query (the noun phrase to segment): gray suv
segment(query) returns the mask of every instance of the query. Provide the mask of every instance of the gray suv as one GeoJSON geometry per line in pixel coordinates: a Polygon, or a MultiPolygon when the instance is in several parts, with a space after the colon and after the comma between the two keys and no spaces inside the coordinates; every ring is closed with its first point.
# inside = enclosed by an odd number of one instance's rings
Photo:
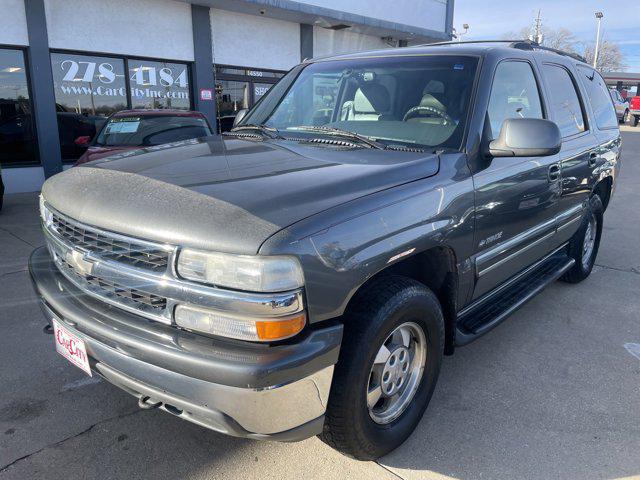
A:
{"type": "Polygon", "coordinates": [[[352,54],[311,60],[295,67],[227,134],[151,147],[94,161],[50,178],[43,187],[40,208],[47,248],[36,249],[30,260],[30,272],[58,352],[89,375],[98,375],[136,396],[141,408],[156,408],[217,431],[248,438],[293,441],[317,435],[334,448],[358,459],[375,459],[403,443],[421,419],[434,390],[443,358],[491,330],[556,279],[575,284],[590,275],[598,251],[605,212],[619,171],[621,142],[615,110],[602,77],[581,59],[525,41],[447,44],[352,54]]]}

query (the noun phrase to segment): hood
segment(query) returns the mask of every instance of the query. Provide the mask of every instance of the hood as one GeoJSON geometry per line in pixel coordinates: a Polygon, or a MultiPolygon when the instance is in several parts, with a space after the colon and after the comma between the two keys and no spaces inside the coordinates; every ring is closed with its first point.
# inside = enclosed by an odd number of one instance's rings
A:
{"type": "Polygon", "coordinates": [[[278,231],[306,217],[363,196],[437,173],[438,157],[432,154],[361,149],[346,149],[289,141],[257,141],[218,137],[207,137],[163,146],[121,152],[83,167],[70,169],[49,179],[42,188],[45,199],[60,211],[82,222],[110,230],[153,240],[225,252],[255,254],[264,240],[278,231]]]}

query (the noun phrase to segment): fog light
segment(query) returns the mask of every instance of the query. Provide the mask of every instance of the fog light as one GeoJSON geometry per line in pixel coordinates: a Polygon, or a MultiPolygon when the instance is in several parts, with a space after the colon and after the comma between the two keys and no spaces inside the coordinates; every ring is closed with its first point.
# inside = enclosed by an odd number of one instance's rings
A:
{"type": "Polygon", "coordinates": [[[272,341],[285,339],[294,336],[303,329],[306,321],[306,316],[304,312],[290,316],[278,318],[250,318],[236,317],[217,311],[204,308],[182,305],[176,307],[174,318],[177,325],[188,330],[236,339],[254,341],[272,341]]]}

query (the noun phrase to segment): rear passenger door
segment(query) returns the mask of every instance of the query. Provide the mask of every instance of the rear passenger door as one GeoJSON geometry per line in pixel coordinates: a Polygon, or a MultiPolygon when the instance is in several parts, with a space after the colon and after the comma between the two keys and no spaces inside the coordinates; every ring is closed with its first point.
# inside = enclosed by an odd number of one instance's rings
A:
{"type": "Polygon", "coordinates": [[[589,197],[592,186],[592,172],[598,161],[598,154],[596,150],[597,138],[595,133],[588,123],[585,103],[582,98],[574,72],[564,65],[553,63],[543,63],[541,68],[546,88],[546,95],[550,117],[559,126],[563,139],[560,155],[561,187],[561,194],[558,205],[557,232],[553,240],[554,246],[558,246],[570,239],[579,227],[585,204],[589,197]]]}
{"type": "MultiPolygon", "coordinates": [[[[476,211],[476,286],[474,292],[474,300],[501,284],[545,255],[550,249],[550,238],[554,235],[560,177],[557,154],[548,157],[491,158],[474,176],[476,211]]],[[[545,118],[540,86],[534,67],[528,60],[502,60],[495,69],[486,119],[485,136],[489,140],[497,137],[505,119],[522,117],[535,118],[545,118]]]]}

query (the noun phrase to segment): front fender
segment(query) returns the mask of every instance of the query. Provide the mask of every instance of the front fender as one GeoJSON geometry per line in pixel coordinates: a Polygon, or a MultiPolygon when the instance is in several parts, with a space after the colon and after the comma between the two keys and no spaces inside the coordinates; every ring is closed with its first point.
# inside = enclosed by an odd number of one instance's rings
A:
{"type": "MultiPolygon", "coordinates": [[[[359,287],[370,278],[394,263],[434,247],[447,246],[453,250],[461,264],[471,255],[473,232],[473,192],[471,179],[442,181],[432,178],[418,181],[359,199],[314,216],[282,231],[267,241],[259,252],[266,254],[294,254],[302,261],[305,278],[306,298],[310,323],[340,316],[359,287]]],[[[463,289],[471,279],[459,278],[459,284],[463,289]]],[[[464,272],[463,265],[459,265],[458,272],[464,272]]]]}

